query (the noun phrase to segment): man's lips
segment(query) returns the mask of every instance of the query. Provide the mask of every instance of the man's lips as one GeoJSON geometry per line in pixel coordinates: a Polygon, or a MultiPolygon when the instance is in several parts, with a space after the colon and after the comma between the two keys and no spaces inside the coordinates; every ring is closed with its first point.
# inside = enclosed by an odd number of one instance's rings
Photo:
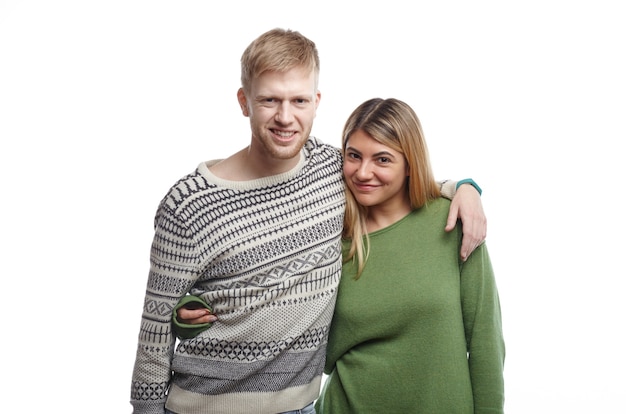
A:
{"type": "Polygon", "coordinates": [[[293,139],[296,135],[296,131],[285,131],[274,129],[269,129],[272,133],[278,140],[283,141],[289,141],[293,139]]]}

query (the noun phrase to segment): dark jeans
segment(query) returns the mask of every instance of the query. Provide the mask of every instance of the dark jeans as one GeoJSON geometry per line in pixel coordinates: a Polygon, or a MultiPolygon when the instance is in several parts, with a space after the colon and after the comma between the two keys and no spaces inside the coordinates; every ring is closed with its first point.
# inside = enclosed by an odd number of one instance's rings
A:
{"type": "MultiPolygon", "coordinates": [[[[314,403],[310,403],[310,404],[301,409],[280,413],[277,414],[316,414],[315,408],[314,407],[314,403]]],[[[168,414],[177,414],[167,409],[166,408],[165,413],[168,414]]]]}

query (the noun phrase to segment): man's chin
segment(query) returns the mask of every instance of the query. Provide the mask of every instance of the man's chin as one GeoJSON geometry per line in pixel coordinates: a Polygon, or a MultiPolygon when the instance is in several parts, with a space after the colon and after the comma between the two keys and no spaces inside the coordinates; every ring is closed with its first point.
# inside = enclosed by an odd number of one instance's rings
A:
{"type": "Polygon", "coordinates": [[[299,148],[282,148],[276,151],[273,151],[273,156],[277,159],[284,160],[288,160],[292,159],[296,157],[300,154],[301,147],[297,147],[299,148]]]}
{"type": "Polygon", "coordinates": [[[281,159],[290,159],[296,157],[300,152],[304,145],[306,141],[294,141],[287,143],[282,143],[283,145],[275,145],[271,152],[278,158],[281,159]]]}

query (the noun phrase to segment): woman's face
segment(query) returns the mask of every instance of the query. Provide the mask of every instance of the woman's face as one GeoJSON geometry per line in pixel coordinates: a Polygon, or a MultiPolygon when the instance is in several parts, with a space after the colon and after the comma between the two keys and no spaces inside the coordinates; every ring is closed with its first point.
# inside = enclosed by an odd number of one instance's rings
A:
{"type": "Polygon", "coordinates": [[[348,188],[360,204],[370,207],[380,207],[405,208],[410,205],[408,194],[406,190],[408,168],[405,158],[402,153],[380,143],[361,130],[356,130],[348,139],[344,156],[343,172],[348,188]]]}

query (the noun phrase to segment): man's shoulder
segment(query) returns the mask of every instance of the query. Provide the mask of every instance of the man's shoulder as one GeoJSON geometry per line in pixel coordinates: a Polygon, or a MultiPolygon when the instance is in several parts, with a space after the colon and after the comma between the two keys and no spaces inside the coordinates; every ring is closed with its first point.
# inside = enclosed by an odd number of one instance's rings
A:
{"type": "Polygon", "coordinates": [[[200,171],[199,167],[192,172],[184,176],[178,180],[171,186],[162,200],[161,204],[174,210],[187,199],[197,193],[207,190],[211,185],[200,171]]]}
{"type": "Polygon", "coordinates": [[[320,153],[335,157],[341,158],[341,154],[340,149],[332,145],[326,143],[314,136],[310,136],[306,143],[304,147],[305,151],[312,153],[320,153]]]}

